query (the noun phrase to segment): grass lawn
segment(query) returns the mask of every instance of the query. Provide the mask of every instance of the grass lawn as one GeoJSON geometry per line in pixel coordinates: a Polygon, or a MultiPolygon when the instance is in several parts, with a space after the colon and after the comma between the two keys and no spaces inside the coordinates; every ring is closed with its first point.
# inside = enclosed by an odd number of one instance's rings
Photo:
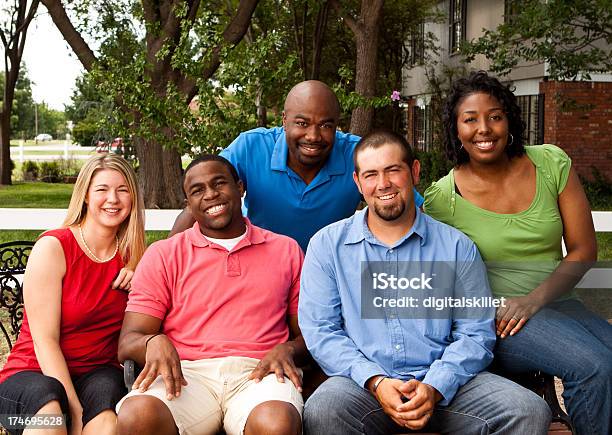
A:
{"type": "Polygon", "coordinates": [[[67,208],[69,203],[73,188],[73,184],[34,182],[19,182],[9,186],[0,186],[0,207],[5,208],[67,208]]]}

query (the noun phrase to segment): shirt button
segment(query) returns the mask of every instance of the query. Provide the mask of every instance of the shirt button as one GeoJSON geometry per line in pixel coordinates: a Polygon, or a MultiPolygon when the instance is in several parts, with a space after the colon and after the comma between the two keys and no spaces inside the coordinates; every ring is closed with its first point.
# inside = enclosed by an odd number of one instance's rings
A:
{"type": "Polygon", "coordinates": [[[395,346],[396,350],[400,350],[401,348],[401,346],[399,345],[397,345],[395,346]]]}
{"type": "Polygon", "coordinates": [[[389,249],[389,253],[393,253],[395,251],[393,249],[389,249]]]}

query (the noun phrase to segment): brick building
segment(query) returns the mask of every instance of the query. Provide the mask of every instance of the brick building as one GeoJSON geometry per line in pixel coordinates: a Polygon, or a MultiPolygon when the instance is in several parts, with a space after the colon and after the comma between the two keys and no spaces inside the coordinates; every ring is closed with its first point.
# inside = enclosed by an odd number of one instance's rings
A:
{"type": "MultiPolygon", "coordinates": [[[[590,178],[594,168],[612,180],[612,74],[593,74],[590,81],[548,81],[546,63],[522,64],[507,76],[500,78],[505,82],[512,82],[527,125],[526,138],[528,144],[553,143],[563,148],[572,158],[574,166],[580,175],[590,178]]],[[[422,47],[425,35],[430,32],[436,36],[441,49],[437,74],[442,74],[442,65],[460,71],[464,66],[468,70],[487,70],[489,64],[484,56],[479,56],[468,65],[463,64],[458,49],[460,42],[481,36],[483,28],[494,29],[508,16],[512,1],[506,0],[444,0],[437,6],[448,16],[445,23],[425,23],[410,42],[412,66],[405,68],[403,76],[402,95],[406,98],[406,128],[408,139],[417,149],[431,150],[436,142],[435,109],[432,100],[431,87],[424,67],[418,65],[425,53],[422,47]]]]}

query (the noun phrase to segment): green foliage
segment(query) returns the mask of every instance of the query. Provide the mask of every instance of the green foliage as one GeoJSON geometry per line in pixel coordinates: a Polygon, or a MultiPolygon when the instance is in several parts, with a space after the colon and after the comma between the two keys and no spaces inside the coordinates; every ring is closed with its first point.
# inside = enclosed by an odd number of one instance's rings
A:
{"type": "Polygon", "coordinates": [[[469,62],[478,54],[482,54],[492,61],[491,70],[503,75],[507,74],[521,62],[548,62],[548,75],[553,79],[563,79],[590,78],[590,73],[612,71],[612,2],[608,0],[547,0],[516,0],[519,13],[494,30],[485,30],[483,36],[463,45],[461,50],[469,62]]]}
{"type": "MultiPolygon", "coordinates": [[[[16,83],[13,104],[10,121],[12,139],[13,138],[23,139],[33,137],[34,127],[34,103],[32,97],[31,82],[28,76],[28,72],[26,67],[23,63],[20,67],[20,72],[16,83]]],[[[4,72],[0,72],[0,104],[3,100],[5,80],[4,72]]]]}
{"type": "Polygon", "coordinates": [[[37,105],[38,117],[38,133],[49,133],[56,139],[62,139],[67,132],[66,122],[64,112],[49,108],[47,104],[44,102],[37,105]]]}
{"type": "MultiPolygon", "coordinates": [[[[290,36],[285,29],[268,28],[275,20],[268,14],[259,14],[260,19],[253,21],[248,37],[233,49],[225,48],[221,53],[223,63],[212,80],[198,79],[202,64],[210,54],[204,49],[216,46],[220,37],[219,31],[228,18],[222,9],[212,5],[198,16],[192,27],[185,27],[176,48],[166,44],[155,56],[160,59],[170,56],[173,67],[187,78],[197,82],[196,96],[190,107],[183,91],[174,81],[168,81],[162,89],[152,82],[148,76],[151,67],[133,25],[124,27],[120,33],[110,18],[105,23],[111,33],[105,40],[105,53],[99,66],[79,80],[66,115],[76,121],[73,133],[76,142],[89,145],[92,141],[103,140],[108,141],[120,135],[129,143],[132,137],[147,141],[156,141],[181,153],[215,152],[227,146],[240,132],[256,126],[257,105],[272,109],[269,118],[274,123],[280,122],[282,103],[285,94],[300,78],[295,54],[289,52],[288,43],[290,36]]],[[[280,8],[281,2],[269,0],[263,7],[280,8]]],[[[140,10],[137,6],[134,17],[139,18],[140,10]]]]}
{"type": "Polygon", "coordinates": [[[443,152],[439,150],[427,151],[429,152],[421,151],[417,151],[416,156],[421,165],[420,180],[417,190],[422,193],[434,182],[446,175],[452,168],[452,164],[447,159],[443,152]]]}
{"type": "Polygon", "coordinates": [[[612,180],[610,180],[603,174],[594,167],[592,170],[592,179],[587,179],[583,177],[580,177],[584,189],[592,209],[597,210],[607,210],[612,211],[612,180]]]}
{"type": "Polygon", "coordinates": [[[80,170],[80,166],[81,166],[77,160],[72,158],[65,159],[61,158],[56,161],[59,168],[60,176],[63,178],[70,177],[74,177],[78,176],[80,170]]]}
{"type": "MultiPolygon", "coordinates": [[[[63,112],[49,108],[46,103],[36,105],[33,100],[31,87],[32,83],[28,76],[28,72],[26,67],[22,64],[20,70],[15,89],[15,95],[11,115],[11,137],[15,139],[26,139],[35,137],[35,129],[36,109],[38,112],[38,133],[50,133],[54,138],[63,138],[67,131],[65,118],[63,112]]],[[[4,73],[0,73],[0,91],[3,91],[4,85],[4,73]]],[[[2,92],[0,92],[0,103],[2,100],[2,92]]]]}
{"type": "Polygon", "coordinates": [[[99,112],[93,109],[87,116],[74,124],[72,131],[72,138],[74,142],[82,146],[92,146],[96,145],[97,140],[104,140],[106,141],[110,138],[101,138],[99,121],[103,119],[97,116],[99,112]]]}
{"type": "Polygon", "coordinates": [[[39,168],[37,163],[30,160],[28,160],[23,163],[21,168],[22,172],[23,180],[28,181],[33,181],[38,179],[39,173],[39,168]]]}
{"type": "Polygon", "coordinates": [[[47,183],[58,183],[61,179],[61,171],[58,162],[54,161],[44,161],[40,163],[40,179],[47,183]]]}

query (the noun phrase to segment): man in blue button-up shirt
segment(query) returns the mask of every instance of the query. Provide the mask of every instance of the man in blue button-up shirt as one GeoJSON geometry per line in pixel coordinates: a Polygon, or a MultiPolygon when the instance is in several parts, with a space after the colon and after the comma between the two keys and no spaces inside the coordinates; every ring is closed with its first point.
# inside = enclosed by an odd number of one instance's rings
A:
{"type": "Polygon", "coordinates": [[[420,166],[404,139],[391,133],[379,132],[364,137],[355,149],[355,182],[369,206],[353,216],[323,228],[311,239],[303,267],[298,320],[307,345],[314,358],[330,377],[307,402],[304,414],[306,432],[312,434],[395,433],[409,428],[456,433],[513,433],[546,434],[551,413],[545,402],[533,393],[505,379],[483,371],[491,361],[495,339],[493,319],[494,308],[500,301],[491,299],[484,265],[474,244],[462,233],[423,214],[414,206],[413,187],[418,180],[420,166]],[[428,310],[425,306],[431,297],[454,307],[428,310]],[[456,304],[467,299],[480,302],[471,310],[456,304]],[[421,273],[407,276],[408,271],[415,272],[415,265],[421,273]]]}

